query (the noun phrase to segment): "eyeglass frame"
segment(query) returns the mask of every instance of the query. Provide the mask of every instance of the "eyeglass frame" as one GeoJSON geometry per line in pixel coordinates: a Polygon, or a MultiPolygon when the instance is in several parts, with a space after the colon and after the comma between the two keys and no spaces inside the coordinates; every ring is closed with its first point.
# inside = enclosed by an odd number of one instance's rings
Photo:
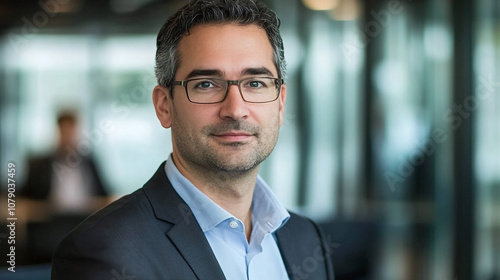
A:
{"type": "MultiPolygon", "coordinates": [[[[273,100],[257,102],[253,101],[247,101],[243,95],[242,91],[240,86],[242,81],[250,80],[257,77],[250,77],[245,79],[235,80],[228,80],[220,78],[215,79],[226,81],[227,85],[226,91],[221,101],[204,103],[206,102],[195,102],[191,100],[189,96],[187,87],[187,83],[191,81],[196,80],[211,79],[209,78],[196,78],[188,79],[180,81],[173,81],[171,84],[172,88],[174,85],[183,86],[185,89],[186,97],[191,103],[198,104],[215,104],[224,102],[228,94],[231,85],[237,85],[240,95],[245,102],[250,103],[254,103],[258,104],[269,103],[277,100],[281,93],[281,86],[285,84],[284,80],[279,78],[271,77],[258,77],[260,78],[265,78],[274,80],[277,92],[276,96],[273,100]]],[[[172,90],[173,92],[173,87],[172,90]]]]}

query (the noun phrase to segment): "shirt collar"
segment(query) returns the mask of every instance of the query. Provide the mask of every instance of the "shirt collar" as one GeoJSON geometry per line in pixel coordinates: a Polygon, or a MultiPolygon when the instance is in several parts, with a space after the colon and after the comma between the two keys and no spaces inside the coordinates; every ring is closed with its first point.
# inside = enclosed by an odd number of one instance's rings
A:
{"type": "MultiPolygon", "coordinates": [[[[209,231],[224,221],[230,219],[235,219],[235,217],[210,199],[179,172],[170,155],[165,165],[165,172],[174,189],[190,208],[198,222],[201,228],[204,232],[209,231]]],[[[280,203],[269,187],[262,178],[258,175],[253,197],[252,206],[253,224],[258,223],[269,232],[273,232],[286,223],[290,216],[288,212],[280,203]]]]}

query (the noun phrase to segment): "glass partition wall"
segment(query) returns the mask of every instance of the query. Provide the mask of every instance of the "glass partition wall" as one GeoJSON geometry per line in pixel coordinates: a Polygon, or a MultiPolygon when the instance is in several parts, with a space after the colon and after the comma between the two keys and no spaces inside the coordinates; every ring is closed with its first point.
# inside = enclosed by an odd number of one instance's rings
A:
{"type": "Polygon", "coordinates": [[[477,188],[475,215],[476,219],[475,228],[474,275],[476,279],[500,279],[500,135],[500,30],[500,2],[491,0],[475,1],[475,12],[476,16],[474,42],[474,54],[475,98],[469,102],[475,114],[474,153],[475,164],[474,169],[475,175],[474,182],[477,188]]]}

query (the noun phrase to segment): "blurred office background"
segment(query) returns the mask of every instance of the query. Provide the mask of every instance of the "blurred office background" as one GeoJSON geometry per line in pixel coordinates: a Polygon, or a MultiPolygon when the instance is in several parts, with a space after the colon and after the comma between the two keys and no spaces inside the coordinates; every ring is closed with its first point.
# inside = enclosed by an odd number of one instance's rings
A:
{"type": "MultiPolygon", "coordinates": [[[[276,150],[261,168],[261,173],[287,207],[311,217],[320,222],[334,247],[333,258],[338,279],[435,280],[500,280],[500,1],[493,0],[266,0],[280,17],[288,65],[286,118],[276,150]]],[[[96,1],[72,0],[0,1],[0,152],[2,189],[6,191],[8,161],[16,164],[17,192],[27,177],[27,158],[52,150],[57,137],[56,115],[62,109],[70,108],[79,112],[81,121],[80,153],[92,153],[110,193],[116,198],[141,187],[171,151],[169,131],[159,125],[152,106],[151,91],[155,85],[154,72],[155,36],[165,19],[187,1],[183,0],[118,0],[96,1]]],[[[6,227],[1,227],[0,234],[1,257],[5,259],[6,227]]],[[[18,265],[35,265],[26,261],[31,249],[26,248],[25,253],[19,252],[18,265]]],[[[2,221],[6,212],[6,202],[2,201],[2,221]]]]}

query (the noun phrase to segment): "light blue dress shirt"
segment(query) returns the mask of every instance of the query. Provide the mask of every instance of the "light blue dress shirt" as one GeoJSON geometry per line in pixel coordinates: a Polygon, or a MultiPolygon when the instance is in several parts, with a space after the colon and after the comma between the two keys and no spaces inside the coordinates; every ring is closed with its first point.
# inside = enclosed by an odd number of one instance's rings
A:
{"type": "Polygon", "coordinates": [[[220,265],[225,276],[229,280],[238,280],[242,279],[253,280],[274,280],[289,279],[275,238],[273,233],[287,222],[290,216],[286,209],[282,206],[262,178],[258,175],[251,207],[252,211],[252,222],[253,228],[249,244],[245,235],[244,224],[209,198],[197,188],[179,172],[170,156],[165,166],[167,176],[175,190],[191,209],[206,237],[220,265]]]}

